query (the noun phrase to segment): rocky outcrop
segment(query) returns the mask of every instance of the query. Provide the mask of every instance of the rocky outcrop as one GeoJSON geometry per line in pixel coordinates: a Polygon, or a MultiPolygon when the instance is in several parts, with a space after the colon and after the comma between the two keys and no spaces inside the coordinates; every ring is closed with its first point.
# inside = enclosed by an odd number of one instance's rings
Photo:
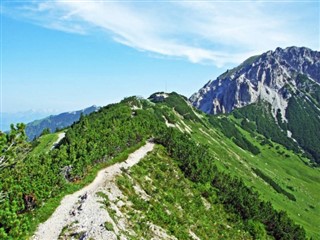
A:
{"type": "Polygon", "coordinates": [[[320,84],[320,52],[303,47],[289,47],[284,49],[278,48],[274,51],[269,51],[261,55],[252,57],[248,59],[236,68],[227,71],[220,76],[215,81],[210,81],[196,93],[192,95],[189,99],[195,107],[205,112],[210,114],[227,113],[231,112],[234,108],[240,108],[252,103],[256,102],[261,99],[267,101],[272,105],[273,112],[274,116],[279,109],[284,117],[285,115],[285,110],[288,104],[288,100],[291,96],[291,91],[296,91],[298,88],[296,80],[298,74],[304,74],[315,83],[320,84]]]}

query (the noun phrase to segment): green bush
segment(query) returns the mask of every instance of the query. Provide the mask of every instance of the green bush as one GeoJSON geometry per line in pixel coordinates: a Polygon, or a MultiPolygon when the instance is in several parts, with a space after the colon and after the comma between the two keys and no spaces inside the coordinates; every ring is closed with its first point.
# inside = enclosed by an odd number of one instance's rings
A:
{"type": "Polygon", "coordinates": [[[105,221],[104,226],[107,231],[113,231],[114,229],[113,224],[110,222],[106,222],[105,221]]]}

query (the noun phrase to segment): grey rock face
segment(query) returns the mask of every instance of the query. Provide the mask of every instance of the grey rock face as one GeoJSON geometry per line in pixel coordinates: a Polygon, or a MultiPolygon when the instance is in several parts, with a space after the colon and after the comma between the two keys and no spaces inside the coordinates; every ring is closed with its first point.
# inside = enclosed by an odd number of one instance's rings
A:
{"type": "Polygon", "coordinates": [[[222,74],[214,81],[210,81],[196,93],[191,96],[190,100],[193,105],[199,109],[210,114],[227,113],[231,111],[235,108],[240,108],[257,101],[260,99],[264,100],[272,104],[274,115],[279,108],[283,117],[287,106],[288,100],[291,96],[285,87],[289,85],[294,92],[298,87],[295,81],[296,77],[299,73],[307,76],[316,83],[320,84],[320,52],[302,47],[289,47],[284,49],[278,48],[274,51],[269,51],[258,56],[251,57],[237,67],[222,74]]]}

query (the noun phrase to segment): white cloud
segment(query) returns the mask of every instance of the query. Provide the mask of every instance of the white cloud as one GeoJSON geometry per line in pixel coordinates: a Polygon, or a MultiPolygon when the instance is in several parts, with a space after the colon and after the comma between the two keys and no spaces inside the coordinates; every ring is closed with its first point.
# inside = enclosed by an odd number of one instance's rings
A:
{"type": "Polygon", "coordinates": [[[142,51],[146,51],[170,57],[183,58],[195,63],[207,63],[222,66],[228,63],[236,64],[242,61],[247,57],[279,46],[298,45],[306,42],[307,38],[293,33],[292,28],[288,28],[286,19],[294,20],[290,14],[277,14],[267,10],[266,4],[261,2],[193,2],[176,2],[143,2],[85,1],[72,1],[48,1],[25,6],[19,10],[21,16],[45,27],[68,32],[82,34],[92,34],[96,31],[103,31],[109,34],[115,41],[142,51]]]}

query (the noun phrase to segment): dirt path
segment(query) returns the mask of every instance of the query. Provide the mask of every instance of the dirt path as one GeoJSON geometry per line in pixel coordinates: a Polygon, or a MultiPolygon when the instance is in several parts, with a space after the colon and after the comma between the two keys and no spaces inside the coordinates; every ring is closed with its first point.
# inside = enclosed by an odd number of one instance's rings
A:
{"type": "Polygon", "coordinates": [[[51,150],[54,149],[65,136],[65,132],[62,132],[58,134],[58,138],[53,144],[51,148],[51,150]]]}
{"type": "Polygon", "coordinates": [[[126,161],[112,165],[98,172],[97,176],[92,183],[78,191],[70,195],[65,196],[62,200],[59,206],[47,221],[39,225],[35,234],[31,239],[38,240],[49,240],[58,239],[59,235],[67,225],[69,229],[74,224],[78,225],[77,230],[81,239],[86,239],[91,237],[95,239],[116,239],[114,233],[105,230],[104,222],[112,221],[107,211],[102,209],[103,205],[101,202],[102,198],[97,195],[98,191],[102,193],[108,182],[113,181],[116,176],[120,174],[123,168],[126,169],[138,163],[148,152],[152,151],[154,144],[149,142],[131,154],[126,161]]]}

